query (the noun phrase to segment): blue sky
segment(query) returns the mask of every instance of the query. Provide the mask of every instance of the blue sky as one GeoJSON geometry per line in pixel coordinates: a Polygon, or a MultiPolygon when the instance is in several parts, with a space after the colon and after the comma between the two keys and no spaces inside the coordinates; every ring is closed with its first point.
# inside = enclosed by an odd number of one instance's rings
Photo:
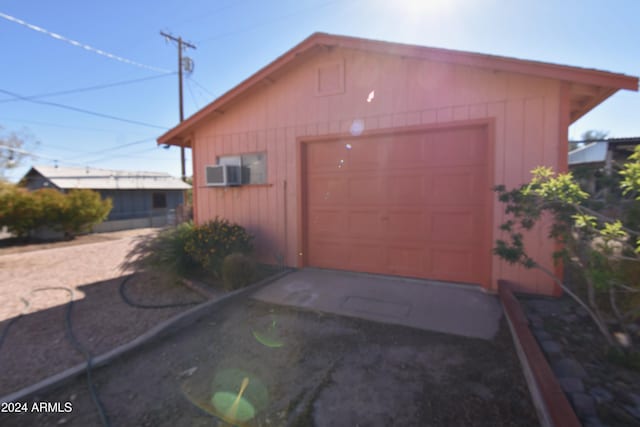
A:
{"type": "MultiPolygon", "coordinates": [[[[32,0],[28,1],[0,1],[0,12],[144,66],[117,61],[0,18],[0,49],[3,58],[0,74],[0,111],[0,125],[7,131],[26,131],[33,137],[28,149],[41,156],[10,172],[9,179],[18,179],[32,163],[70,165],[121,169],[166,171],[176,176],[180,175],[179,150],[157,148],[154,139],[178,122],[177,75],[176,46],[165,42],[158,31],[168,31],[196,44],[197,49],[185,52],[196,63],[193,73],[184,81],[185,116],[193,113],[316,31],[515,57],[611,71],[636,76],[640,75],[640,1],[636,0],[535,0],[301,0],[229,0],[131,1],[113,0],[106,2],[32,0]],[[37,99],[146,124],[140,125],[86,114],[57,107],[12,99],[5,91],[24,96],[39,95],[141,79],[145,80],[37,99]]],[[[622,90],[573,125],[569,131],[572,139],[589,129],[609,130],[611,137],[640,136],[640,94],[622,90]]]]}

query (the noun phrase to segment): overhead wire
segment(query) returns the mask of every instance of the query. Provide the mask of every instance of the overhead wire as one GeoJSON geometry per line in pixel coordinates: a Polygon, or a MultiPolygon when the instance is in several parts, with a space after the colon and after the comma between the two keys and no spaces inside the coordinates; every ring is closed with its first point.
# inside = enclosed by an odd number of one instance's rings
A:
{"type": "Polygon", "coordinates": [[[114,159],[115,158],[132,158],[149,160],[153,160],[157,161],[162,159],[146,157],[147,156],[138,156],[133,154],[143,153],[151,151],[156,151],[161,147],[155,147],[131,153],[123,154],[119,154],[100,157],[96,159],[92,159],[86,163],[95,164],[114,159]]]}
{"type": "Polygon", "coordinates": [[[168,73],[141,78],[116,82],[73,89],[61,91],[44,93],[41,94],[24,96],[24,99],[13,98],[5,99],[0,99],[0,104],[4,103],[15,102],[22,100],[33,100],[38,99],[58,96],[104,89],[114,87],[127,85],[164,77],[177,74],[177,71],[168,73]]]}
{"type": "Polygon", "coordinates": [[[20,122],[21,123],[26,123],[44,126],[62,128],[78,130],[85,131],[90,131],[110,133],[119,133],[119,130],[109,129],[105,129],[88,127],[65,125],[54,123],[27,119],[8,117],[0,117],[0,120],[20,122]]]}
{"type": "Polygon", "coordinates": [[[187,80],[186,83],[187,83],[186,85],[189,93],[196,108],[196,110],[199,110],[200,108],[199,104],[197,101],[191,86],[189,80],[187,80]]]}
{"type": "Polygon", "coordinates": [[[127,143],[121,144],[111,147],[82,154],[82,155],[72,157],[68,160],[80,159],[79,158],[96,155],[105,153],[105,152],[118,150],[122,148],[149,142],[155,140],[154,136],[142,139],[127,143]]]}
{"type": "Polygon", "coordinates": [[[192,81],[195,84],[204,91],[213,97],[216,97],[216,95],[204,86],[201,84],[191,76],[188,76],[188,80],[192,81]]]}
{"type": "Polygon", "coordinates": [[[107,114],[92,111],[85,109],[48,101],[35,100],[13,92],[4,89],[0,89],[0,92],[13,97],[18,98],[24,101],[44,105],[53,106],[59,108],[82,113],[95,116],[142,126],[166,130],[168,129],[168,127],[151,124],[135,120],[128,119],[107,114]]]}
{"type": "Polygon", "coordinates": [[[345,1],[343,0],[331,0],[326,2],[314,5],[310,7],[298,10],[289,14],[277,16],[270,19],[266,19],[240,29],[223,33],[197,41],[196,43],[200,44],[237,34],[242,33],[274,23],[280,21],[296,16],[302,13],[308,12],[337,3],[345,1]]]}
{"type": "Polygon", "coordinates": [[[114,60],[131,65],[142,68],[158,72],[165,73],[172,72],[170,70],[148,65],[113,54],[78,41],[68,38],[59,34],[27,22],[23,20],[7,14],[0,12],[0,17],[8,21],[16,23],[34,31],[47,35],[53,38],[83,49],[114,60]]]}

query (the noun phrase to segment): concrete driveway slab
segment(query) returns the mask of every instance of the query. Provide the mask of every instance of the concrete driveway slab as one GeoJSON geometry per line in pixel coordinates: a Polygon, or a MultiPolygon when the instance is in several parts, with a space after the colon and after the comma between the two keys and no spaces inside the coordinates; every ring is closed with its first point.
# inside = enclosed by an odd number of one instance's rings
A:
{"type": "Polygon", "coordinates": [[[396,324],[434,331],[476,338],[492,339],[498,331],[502,313],[502,309],[496,296],[487,294],[472,286],[452,284],[440,282],[319,269],[303,269],[286,276],[257,291],[252,297],[260,301],[303,308],[381,322],[396,324]]]}

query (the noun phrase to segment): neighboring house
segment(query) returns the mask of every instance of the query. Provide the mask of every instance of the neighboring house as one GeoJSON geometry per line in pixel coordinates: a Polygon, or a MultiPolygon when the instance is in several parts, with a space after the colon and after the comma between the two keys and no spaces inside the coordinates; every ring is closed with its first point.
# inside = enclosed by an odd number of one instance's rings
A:
{"type": "Polygon", "coordinates": [[[106,221],[93,228],[97,231],[102,231],[165,225],[175,217],[175,209],[184,203],[184,191],[190,189],[190,185],[166,173],[158,172],[136,172],[90,168],[34,166],[26,174],[19,183],[29,189],[52,188],[65,192],[74,189],[91,189],[99,192],[103,199],[108,198],[112,199],[113,207],[106,221]]]}
{"type": "Polygon", "coordinates": [[[592,194],[596,194],[607,187],[601,185],[600,178],[616,172],[634,151],[636,146],[640,145],[640,137],[631,137],[627,138],[610,138],[599,141],[594,141],[578,142],[581,146],[569,152],[568,159],[569,168],[574,174],[580,183],[582,187],[592,194]]]}
{"type": "MultiPolygon", "coordinates": [[[[548,294],[560,293],[550,279],[541,273],[507,265],[491,254],[505,211],[491,188],[498,183],[514,187],[529,180],[531,169],[542,164],[561,171],[567,170],[568,126],[620,89],[637,90],[639,79],[619,74],[517,59],[316,33],[159,138],[158,143],[190,147],[193,151],[195,221],[201,223],[220,215],[245,226],[256,235],[257,254],[262,261],[271,262],[281,258],[287,266],[330,268],[476,284],[495,292],[497,279],[511,279],[521,284],[524,291],[548,294]],[[242,165],[242,185],[223,187],[207,185],[222,180],[219,164],[242,165]]],[[[539,228],[525,239],[532,256],[548,269],[555,269],[551,257],[556,244],[539,228]]],[[[229,168],[227,178],[238,172],[229,168]]]]}

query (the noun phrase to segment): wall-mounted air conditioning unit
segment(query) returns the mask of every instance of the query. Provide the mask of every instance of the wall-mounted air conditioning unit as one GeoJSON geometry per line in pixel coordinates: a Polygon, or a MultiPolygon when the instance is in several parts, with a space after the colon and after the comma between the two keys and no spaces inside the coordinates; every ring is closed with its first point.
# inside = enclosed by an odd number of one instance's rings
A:
{"type": "Polygon", "coordinates": [[[241,184],[241,167],[236,165],[220,164],[221,165],[206,166],[206,186],[232,186],[241,184]]]}

